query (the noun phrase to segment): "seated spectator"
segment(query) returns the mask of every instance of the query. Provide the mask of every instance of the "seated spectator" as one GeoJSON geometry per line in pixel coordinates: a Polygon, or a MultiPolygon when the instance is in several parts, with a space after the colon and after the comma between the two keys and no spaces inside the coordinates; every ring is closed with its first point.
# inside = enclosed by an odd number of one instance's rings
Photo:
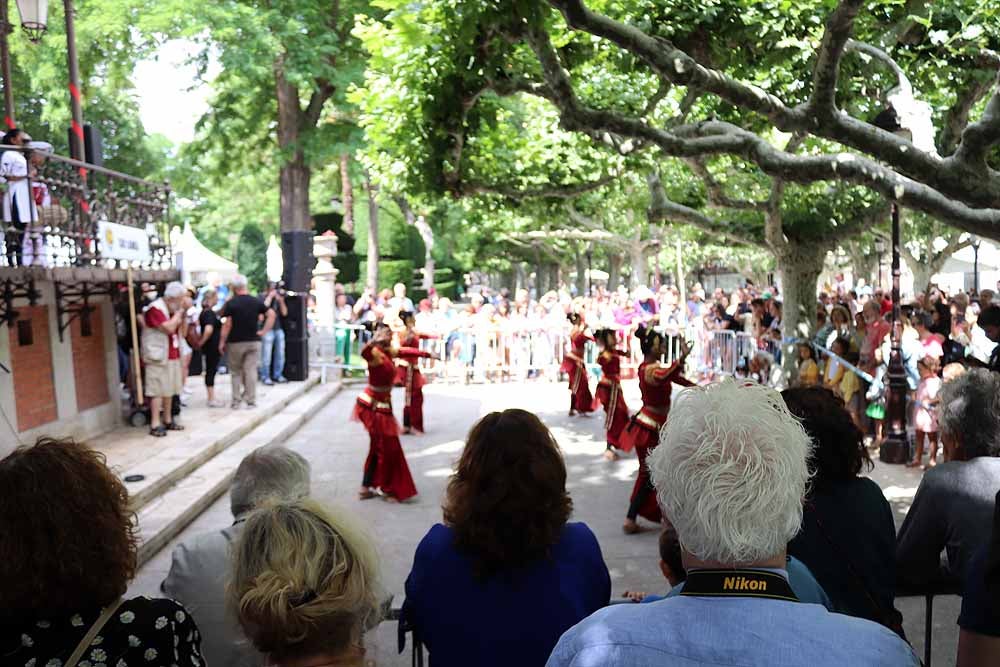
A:
{"type": "Polygon", "coordinates": [[[974,555],[966,577],[959,621],[960,631],[958,648],[957,667],[992,667],[1000,663],[1000,594],[1000,492],[995,500],[991,544],[974,555]]]}
{"type": "Polygon", "coordinates": [[[939,429],[942,442],[953,459],[925,472],[897,538],[897,584],[911,590],[920,591],[939,585],[959,588],[967,572],[967,567],[972,555],[988,543],[995,496],[1000,489],[1000,399],[1000,376],[983,369],[974,369],[942,385],[940,397],[939,429]]]}
{"type": "MultiPolygon", "coordinates": [[[[631,599],[636,602],[649,603],[680,595],[688,574],[683,564],[680,542],[674,527],[665,521],[665,527],[659,537],[660,570],[671,586],[669,592],[664,596],[639,592],[626,592],[623,596],[631,599]]],[[[795,557],[787,556],[786,563],[789,584],[799,600],[803,602],[820,604],[833,611],[830,599],[805,565],[795,557]]]]}
{"type": "Polygon", "coordinates": [[[205,635],[202,652],[209,665],[263,665],[263,656],[253,649],[235,622],[235,617],[227,615],[225,607],[225,584],[231,556],[231,548],[243,532],[248,515],[269,500],[293,501],[308,497],[310,488],[310,465],[301,455],[279,446],[268,446],[252,451],[238,466],[230,490],[230,504],[234,522],[227,528],[197,536],[176,546],[173,551],[171,568],[160,588],[165,594],[185,605],[197,617],[205,635]]]}
{"type": "Polygon", "coordinates": [[[475,665],[479,667],[542,666],[563,632],[610,601],[610,578],[597,541],[585,523],[567,523],[573,504],[565,489],[566,469],[558,445],[538,417],[522,410],[507,410],[486,415],[472,429],[448,488],[444,508],[444,525],[435,525],[419,544],[406,585],[405,616],[429,650],[432,666],[475,665]]]}
{"type": "Polygon", "coordinates": [[[833,601],[833,611],[871,620],[898,629],[900,618],[894,607],[895,587],[895,526],[891,507],[878,484],[860,473],[872,470],[873,465],[863,441],[863,435],[841,399],[827,388],[792,388],[781,393],[790,413],[800,420],[813,445],[809,458],[811,482],[806,498],[800,532],[789,542],[788,553],[805,563],[833,601]]]}
{"type": "Polygon", "coordinates": [[[140,597],[123,599],[137,566],[137,534],[127,490],[106,464],[103,455],[73,441],[42,438],[32,447],[21,447],[0,461],[0,488],[4,489],[0,510],[0,563],[0,662],[4,665],[60,666],[76,660],[79,665],[203,665],[199,633],[194,620],[181,605],[171,600],[140,597]]]}
{"type": "Polygon", "coordinates": [[[853,665],[918,665],[918,660],[908,645],[892,632],[870,621],[832,613],[817,604],[801,604],[787,582],[786,544],[799,530],[808,474],[809,437],[776,392],[759,385],[741,386],[731,382],[687,389],[677,394],[659,444],[647,460],[660,501],[678,532],[687,579],[681,595],[644,605],[616,605],[600,610],[564,634],[547,664],[551,667],[575,665],[808,665],[812,667],[853,665]]]}
{"type": "Polygon", "coordinates": [[[345,514],[332,512],[311,499],[295,502],[279,502],[251,513],[234,548],[228,595],[228,608],[258,651],[265,654],[270,667],[318,667],[365,664],[364,632],[379,623],[381,592],[376,549],[364,532],[347,520],[345,514]]]}

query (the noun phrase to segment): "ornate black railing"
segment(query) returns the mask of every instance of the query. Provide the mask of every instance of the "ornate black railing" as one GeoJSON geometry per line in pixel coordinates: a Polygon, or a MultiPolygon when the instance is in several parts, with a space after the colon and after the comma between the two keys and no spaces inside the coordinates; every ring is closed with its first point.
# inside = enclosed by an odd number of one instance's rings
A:
{"type": "MultiPolygon", "coordinates": [[[[168,183],[155,183],[37,149],[0,145],[0,155],[7,150],[20,152],[28,162],[27,190],[15,180],[3,181],[2,234],[3,251],[0,255],[0,265],[7,266],[125,268],[148,270],[167,270],[172,268],[173,261],[169,238],[170,190],[168,183]],[[99,237],[99,229],[102,222],[143,230],[150,251],[140,259],[113,259],[104,251],[109,235],[105,229],[106,240],[99,237]],[[34,205],[29,207],[22,198],[29,191],[34,205]],[[11,204],[14,197],[20,197],[16,212],[11,204]]],[[[8,176],[3,167],[4,162],[0,161],[0,177],[8,176]]]]}

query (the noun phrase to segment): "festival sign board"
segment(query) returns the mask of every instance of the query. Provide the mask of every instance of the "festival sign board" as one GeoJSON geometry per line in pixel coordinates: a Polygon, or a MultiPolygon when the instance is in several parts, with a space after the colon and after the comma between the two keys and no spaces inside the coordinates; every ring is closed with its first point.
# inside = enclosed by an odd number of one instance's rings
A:
{"type": "Polygon", "coordinates": [[[105,221],[98,221],[98,235],[100,242],[100,254],[102,258],[120,260],[145,262],[151,259],[149,239],[145,229],[118,224],[105,221]]]}

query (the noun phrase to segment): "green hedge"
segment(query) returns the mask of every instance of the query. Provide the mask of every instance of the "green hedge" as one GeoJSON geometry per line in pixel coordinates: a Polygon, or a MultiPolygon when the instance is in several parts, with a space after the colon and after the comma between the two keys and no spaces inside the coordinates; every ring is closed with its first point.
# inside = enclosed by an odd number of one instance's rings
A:
{"type": "Polygon", "coordinates": [[[440,297],[447,297],[454,300],[458,298],[457,282],[449,281],[449,282],[437,283],[435,285],[437,292],[440,297]]]}
{"type": "MultiPolygon", "coordinates": [[[[412,260],[405,259],[401,260],[379,259],[379,280],[378,289],[391,288],[397,283],[402,283],[408,287],[412,286],[415,264],[412,260]]],[[[367,261],[361,261],[359,267],[361,281],[366,280],[367,272],[367,261]]]]}
{"type": "Polygon", "coordinates": [[[338,269],[337,282],[344,284],[351,284],[356,282],[361,278],[360,263],[360,257],[353,252],[339,253],[332,259],[333,266],[338,269]]]}

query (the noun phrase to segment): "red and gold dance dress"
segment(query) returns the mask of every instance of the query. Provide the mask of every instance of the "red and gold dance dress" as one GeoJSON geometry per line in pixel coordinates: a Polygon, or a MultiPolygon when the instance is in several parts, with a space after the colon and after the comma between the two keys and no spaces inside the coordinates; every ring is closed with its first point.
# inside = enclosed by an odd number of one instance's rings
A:
{"type": "Polygon", "coordinates": [[[602,377],[596,388],[594,404],[596,409],[597,404],[603,405],[606,413],[605,428],[607,435],[606,441],[609,446],[628,451],[622,445],[622,434],[629,421],[628,407],[625,402],[621,386],[620,357],[627,356],[626,352],[616,349],[606,349],[599,356],[597,361],[602,370],[602,377]]]}
{"type": "Polygon", "coordinates": [[[676,363],[668,367],[657,362],[643,363],[638,368],[640,390],[643,402],[642,408],[633,418],[621,436],[622,447],[627,450],[635,448],[639,462],[638,476],[631,495],[628,518],[634,520],[637,515],[658,523],[662,518],[646,463],[647,454],[659,443],[659,433],[668,416],[673,382],[686,387],[695,385],[681,375],[682,363],[676,363]]]}
{"type": "MultiPolygon", "coordinates": [[[[368,364],[369,383],[357,399],[352,418],[362,422],[370,436],[370,449],[366,460],[362,485],[369,489],[377,489],[401,502],[416,495],[417,491],[406,461],[399,439],[399,426],[392,412],[391,393],[396,370],[390,352],[370,342],[360,353],[368,364]]],[[[419,350],[402,348],[398,353],[413,357],[430,355],[419,350]]]]}
{"type": "Polygon", "coordinates": [[[403,414],[403,425],[407,428],[412,428],[420,433],[424,432],[422,407],[423,403],[422,387],[426,384],[418,365],[418,358],[433,356],[426,353],[415,355],[407,354],[403,351],[418,349],[421,340],[437,338],[436,336],[411,332],[406,333],[401,341],[402,347],[395,361],[396,367],[395,384],[405,388],[405,400],[403,414]]]}
{"type": "Polygon", "coordinates": [[[570,335],[571,350],[565,356],[559,371],[569,374],[569,386],[571,393],[571,410],[575,410],[581,413],[588,413],[594,411],[593,397],[590,391],[584,358],[586,342],[595,340],[587,334],[582,329],[570,335]]]}

